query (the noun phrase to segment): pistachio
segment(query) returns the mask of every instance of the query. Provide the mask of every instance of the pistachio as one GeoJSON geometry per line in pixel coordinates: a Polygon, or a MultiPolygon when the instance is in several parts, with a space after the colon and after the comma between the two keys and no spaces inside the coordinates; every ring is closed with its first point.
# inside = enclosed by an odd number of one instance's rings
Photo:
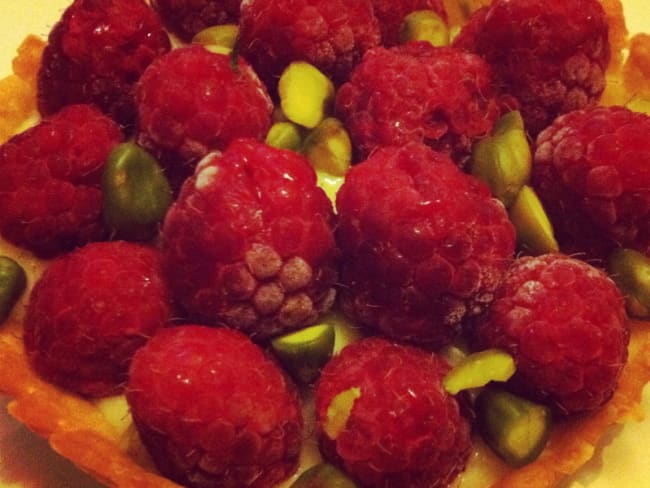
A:
{"type": "Polygon", "coordinates": [[[612,252],[608,259],[607,270],[625,297],[627,309],[630,315],[639,318],[646,318],[650,317],[650,258],[640,252],[630,249],[619,248],[612,252]]]}
{"type": "Polygon", "coordinates": [[[11,312],[16,303],[24,291],[27,283],[26,274],[21,265],[13,259],[7,256],[0,256],[0,323],[5,321],[11,312]]]}
{"type": "Polygon", "coordinates": [[[306,136],[303,146],[303,152],[312,165],[315,169],[336,176],[344,176],[351,165],[352,153],[352,145],[348,134],[342,122],[334,117],[327,117],[306,136]]]}
{"type": "Polygon", "coordinates": [[[650,100],[647,99],[640,96],[635,96],[629,101],[625,105],[625,107],[633,111],[643,113],[650,115],[650,100]]]}
{"type": "Polygon", "coordinates": [[[302,473],[291,486],[291,488],[357,488],[357,485],[347,476],[341,471],[330,464],[326,463],[320,463],[311,467],[302,473]]]}
{"type": "Polygon", "coordinates": [[[443,383],[444,387],[450,394],[454,395],[463,390],[481,387],[492,381],[506,381],[515,373],[515,364],[511,355],[504,351],[496,349],[489,349],[470,354],[462,358],[458,362],[444,378],[443,383]]]}
{"type": "Polygon", "coordinates": [[[400,43],[406,43],[412,41],[426,41],[435,46],[445,46],[449,44],[450,40],[449,30],[447,24],[437,13],[432,10],[419,10],[410,13],[405,17],[400,30],[399,37],[400,43]]]}
{"type": "Polygon", "coordinates": [[[233,24],[224,24],[209,27],[199,32],[193,37],[192,42],[202,44],[209,50],[216,53],[229,55],[233,50],[238,37],[239,29],[237,25],[233,24]]]}
{"type": "Polygon", "coordinates": [[[278,90],[282,111],[289,120],[309,129],[316,127],[328,113],[334,98],[335,91],[333,83],[321,72],[315,66],[303,61],[294,61],[283,71],[278,84],[278,90]]]}
{"type": "Polygon", "coordinates": [[[530,177],[532,157],[530,147],[527,140],[522,117],[518,111],[513,111],[504,115],[495,125],[492,135],[485,138],[476,143],[473,150],[471,170],[473,175],[486,182],[490,188],[493,195],[500,199],[507,208],[511,205],[523,185],[527,183],[530,177]]]}
{"type": "Polygon", "coordinates": [[[531,254],[538,255],[558,251],[559,247],[554,235],[553,228],[539,199],[533,189],[528,186],[524,186],[520,191],[510,209],[509,210],[510,219],[516,230],[519,246],[531,254]]]}
{"type": "Polygon", "coordinates": [[[344,429],[351,414],[355,402],[361,395],[360,387],[352,387],[342,391],[333,397],[327,409],[326,418],[323,424],[323,430],[328,437],[334,441],[344,429]]]}
{"type": "Polygon", "coordinates": [[[157,161],[146,151],[134,143],[128,142],[117,145],[109,155],[102,178],[103,210],[104,221],[117,237],[129,240],[147,240],[154,236],[172,201],[172,193],[169,183],[157,161]]]}
{"type": "Polygon", "coordinates": [[[300,129],[296,124],[288,121],[280,121],[273,124],[267,134],[265,142],[270,146],[281,149],[286,149],[298,152],[301,148],[302,144],[302,137],[300,129]]]}

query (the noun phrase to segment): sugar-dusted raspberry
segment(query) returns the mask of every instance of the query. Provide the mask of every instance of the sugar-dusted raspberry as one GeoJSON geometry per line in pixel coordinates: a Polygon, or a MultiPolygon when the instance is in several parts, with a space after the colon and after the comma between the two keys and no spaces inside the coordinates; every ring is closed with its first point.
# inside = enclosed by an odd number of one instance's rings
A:
{"type": "Polygon", "coordinates": [[[534,157],[532,184],[541,198],[552,223],[562,251],[568,254],[579,254],[590,259],[605,259],[616,246],[631,247],[650,256],[650,123],[650,116],[620,107],[598,107],[562,115],[537,137],[537,147],[534,157]]]}
{"type": "Polygon", "coordinates": [[[399,34],[404,18],[409,14],[418,10],[431,10],[437,13],[443,20],[447,19],[445,8],[442,0],[371,0],[373,5],[375,15],[378,21],[382,35],[382,44],[385,46],[392,46],[399,43],[399,34]]]}
{"type": "Polygon", "coordinates": [[[109,152],[123,137],[118,125],[94,107],[86,105],[70,105],[53,116],[43,120],[36,126],[12,138],[0,147],[0,234],[10,242],[28,249],[40,257],[51,257],[90,241],[102,239],[105,235],[101,214],[101,174],[109,152]]]}
{"type": "Polygon", "coordinates": [[[242,53],[250,62],[273,93],[281,72],[290,62],[300,60],[310,62],[339,84],[347,79],[351,70],[368,48],[378,45],[380,41],[380,30],[372,8],[371,0],[357,0],[353,2],[342,0],[247,0],[242,2],[240,22],[240,48],[242,53]]]}
{"type": "Polygon", "coordinates": [[[386,147],[375,151],[368,160],[352,167],[337,196],[338,222],[335,236],[342,252],[340,301],[344,311],[361,324],[397,339],[412,341],[423,345],[440,346],[449,342],[458,334],[465,319],[481,312],[490,302],[497,286],[514,253],[515,233],[502,204],[491,196],[487,187],[477,179],[461,172],[446,155],[434,151],[421,143],[412,143],[399,147],[386,147]]]}
{"type": "Polygon", "coordinates": [[[209,51],[200,45],[197,44],[173,50],[150,65],[138,83],[136,94],[139,117],[138,142],[155,155],[166,169],[176,186],[187,176],[191,174],[197,161],[211,150],[222,150],[233,140],[240,137],[264,138],[271,124],[273,105],[264,87],[246,61],[240,57],[234,63],[230,56],[209,51]]]}
{"type": "Polygon", "coordinates": [[[556,0],[541,2],[537,0],[494,0],[492,4],[477,11],[454,40],[454,46],[474,52],[485,58],[492,68],[498,85],[504,93],[514,96],[519,102],[527,130],[535,136],[559,114],[583,108],[597,100],[605,86],[605,74],[610,58],[607,21],[601,3],[597,0],[556,0]]]}
{"type": "Polygon", "coordinates": [[[244,335],[234,330],[193,325],[185,325],[161,330],[135,355],[130,369],[127,398],[135,424],[143,441],[159,470],[166,476],[187,487],[236,487],[271,488],[291,474],[297,466],[302,440],[302,415],[296,391],[278,366],[244,335]]]}
{"type": "Polygon", "coordinates": [[[462,416],[457,400],[445,391],[441,381],[449,368],[448,364],[437,356],[414,347],[395,344],[380,338],[367,338],[347,346],[325,366],[316,387],[317,430],[320,440],[321,451],[326,459],[340,466],[357,480],[362,487],[411,488],[446,487],[463,470],[471,450],[470,429],[468,421],[462,416]],[[346,421],[338,433],[328,427],[337,397],[346,392],[355,391],[353,404],[346,421]]]}
{"type": "Polygon", "coordinates": [[[600,270],[582,261],[560,254],[550,254],[537,257],[523,257],[513,263],[497,292],[489,312],[479,320],[474,331],[477,345],[482,348],[502,348],[514,356],[517,371],[512,379],[513,387],[551,406],[560,414],[572,414],[593,410],[603,405],[611,396],[616,387],[620,373],[626,362],[629,337],[623,297],[612,281],[600,270]]]}
{"type": "Polygon", "coordinates": [[[450,153],[458,165],[463,166],[471,153],[471,145],[477,138],[489,134],[499,114],[499,107],[493,96],[492,80],[489,66],[478,56],[451,48],[436,48],[426,42],[415,42],[387,49],[382,47],[371,49],[353,71],[350,81],[341,87],[336,96],[336,113],[344,123],[354,144],[357,160],[365,159],[376,147],[388,145],[402,145],[410,141],[424,142],[435,149],[450,153]]]}
{"type": "Polygon", "coordinates": [[[158,329],[167,326],[172,316],[167,286],[162,276],[160,253],[155,249],[138,244],[120,241],[89,244],[53,261],[36,284],[30,296],[24,323],[24,340],[26,351],[36,371],[48,381],[86,396],[97,397],[118,393],[124,386],[132,356],[158,329]]]}
{"type": "Polygon", "coordinates": [[[142,0],[75,0],[51,31],[42,59],[42,64],[38,76],[38,104],[41,114],[48,115],[55,113],[65,105],[79,103],[93,103],[123,126],[131,129],[136,117],[133,96],[133,87],[146,67],[157,57],[170,50],[170,41],[154,11],[142,0]]]}
{"type": "Polygon", "coordinates": [[[236,140],[221,154],[209,155],[200,163],[194,176],[186,181],[177,200],[167,214],[162,233],[166,272],[176,298],[193,321],[235,327],[260,340],[286,330],[309,324],[330,307],[334,298],[333,284],[336,280],[336,249],[332,230],[333,213],[331,204],[323,191],[317,187],[315,173],[304,157],[290,151],[279,150],[253,140],[236,140]]]}
{"type": "Polygon", "coordinates": [[[157,11],[166,26],[183,40],[189,42],[193,36],[204,29],[215,25],[228,24],[238,24],[241,0],[151,0],[152,7],[157,11]]]}

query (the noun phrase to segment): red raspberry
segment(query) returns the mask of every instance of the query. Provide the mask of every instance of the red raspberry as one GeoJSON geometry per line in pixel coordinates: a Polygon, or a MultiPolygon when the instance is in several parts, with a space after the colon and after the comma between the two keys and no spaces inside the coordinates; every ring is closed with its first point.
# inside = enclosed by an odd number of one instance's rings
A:
{"type": "Polygon", "coordinates": [[[41,114],[48,115],[55,113],[65,105],[79,103],[94,103],[123,126],[131,127],[136,117],[133,96],[133,86],[149,63],[158,56],[170,50],[170,41],[157,16],[143,0],[75,0],[50,33],[38,76],[38,104],[41,114]]]}
{"type": "Polygon", "coordinates": [[[375,15],[379,23],[382,36],[382,44],[385,46],[393,46],[399,44],[399,34],[404,18],[409,14],[418,10],[431,10],[437,13],[443,20],[447,20],[447,16],[444,5],[442,0],[371,0],[373,5],[375,15]]]}
{"type": "Polygon", "coordinates": [[[513,264],[498,290],[489,312],[477,324],[474,335],[480,348],[501,348],[513,355],[517,367],[513,382],[513,387],[553,407],[561,414],[571,414],[593,410],[603,405],[611,396],[616,387],[619,375],[626,361],[629,337],[623,297],[612,281],[600,270],[582,261],[558,253],[535,257],[523,257],[513,264]]]}
{"type": "Polygon", "coordinates": [[[66,107],[55,115],[43,120],[36,126],[14,137],[0,147],[0,232],[5,239],[28,249],[41,257],[51,257],[90,241],[102,239],[105,235],[101,214],[102,202],[100,184],[103,167],[111,149],[122,140],[122,134],[116,123],[93,107],[85,105],[74,105],[66,107]]]}
{"type": "Polygon", "coordinates": [[[313,64],[331,78],[337,84],[347,80],[351,69],[359,61],[366,50],[380,43],[380,30],[370,0],[356,0],[352,2],[344,0],[249,0],[242,2],[240,21],[240,49],[272,92],[282,72],[292,61],[304,60],[313,64]]]}
{"type": "Polygon", "coordinates": [[[290,475],[297,466],[302,440],[302,414],[295,389],[276,365],[245,336],[233,330],[187,325],[160,330],[134,357],[130,370],[127,398],[135,424],[144,443],[160,471],[166,476],[187,487],[238,487],[269,488],[290,475]]]}
{"type": "Polygon", "coordinates": [[[209,156],[200,163],[194,176],[186,181],[178,200],[171,206],[164,223],[162,234],[166,271],[176,298],[192,319],[201,323],[225,325],[239,329],[259,339],[311,323],[332,305],[336,276],[332,205],[322,190],[316,186],[315,173],[307,161],[296,153],[276,149],[253,140],[237,140],[222,154],[209,156]]]}
{"type": "Polygon", "coordinates": [[[464,319],[479,313],[488,305],[497,286],[514,253],[515,233],[502,204],[491,196],[487,187],[477,179],[460,171],[447,156],[418,143],[411,143],[404,146],[380,148],[369,159],[351,169],[337,196],[339,220],[335,234],[342,253],[341,302],[344,311],[361,324],[397,339],[412,341],[425,345],[440,346],[449,342],[457,335],[464,319]]]}
{"type": "Polygon", "coordinates": [[[86,396],[97,397],[115,394],[123,388],[132,356],[156,330],[168,324],[172,316],[167,288],[162,277],[160,255],[157,250],[134,243],[116,241],[90,244],[52,261],[31,293],[24,324],[24,341],[26,350],[35,369],[48,381],[86,396]]]}
{"type": "Polygon", "coordinates": [[[477,11],[454,40],[454,46],[479,54],[491,65],[498,86],[506,93],[515,97],[521,105],[521,111],[528,131],[535,135],[549,124],[559,114],[582,108],[597,101],[605,86],[605,72],[610,59],[607,21],[601,3],[597,0],[556,0],[541,2],[537,0],[494,0],[491,5],[477,11]]]}
{"type": "Polygon", "coordinates": [[[243,137],[264,138],[271,124],[273,105],[264,87],[248,64],[240,57],[234,65],[230,56],[211,52],[198,44],[176,49],[152,63],[141,78],[136,93],[139,115],[138,142],[154,154],[167,169],[171,178],[177,185],[191,173],[196,162],[211,150],[223,150],[234,138],[243,137]]]}
{"type": "Polygon", "coordinates": [[[316,387],[317,427],[323,456],[349,473],[364,487],[409,488],[446,487],[464,468],[471,450],[470,428],[455,399],[445,391],[441,381],[450,367],[441,358],[413,347],[398,345],[379,338],[368,338],[347,346],[325,366],[316,387]],[[353,388],[358,388],[359,397],[355,400],[346,423],[335,439],[330,439],[326,430],[328,408],[335,396],[353,388]]]}
{"type": "Polygon", "coordinates": [[[620,246],[634,248],[650,256],[650,173],[647,168],[650,163],[650,116],[620,107],[599,107],[562,115],[548,128],[539,135],[534,159],[532,183],[539,195],[551,220],[562,251],[568,254],[580,253],[591,259],[605,259],[614,248],[620,246]]]}
{"type": "Polygon", "coordinates": [[[241,0],[151,0],[152,6],[156,10],[167,27],[184,41],[189,42],[195,34],[211,26],[225,24],[238,24],[241,0]]]}
{"type": "Polygon", "coordinates": [[[488,65],[477,56],[451,48],[436,48],[425,42],[413,42],[387,49],[381,47],[370,50],[353,72],[350,81],[341,87],[336,96],[336,112],[347,127],[355,147],[357,160],[364,160],[376,147],[384,145],[402,145],[410,141],[423,142],[438,150],[450,153],[457,164],[463,166],[471,153],[472,143],[478,138],[490,133],[500,110],[492,95],[491,74],[488,65]]]}

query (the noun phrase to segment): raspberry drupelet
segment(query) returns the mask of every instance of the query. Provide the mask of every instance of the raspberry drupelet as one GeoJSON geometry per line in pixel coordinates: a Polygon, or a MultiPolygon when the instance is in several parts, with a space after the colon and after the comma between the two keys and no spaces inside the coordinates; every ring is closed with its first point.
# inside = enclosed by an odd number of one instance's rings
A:
{"type": "Polygon", "coordinates": [[[475,140],[490,133],[500,113],[499,105],[493,95],[492,79],[489,66],[478,56],[451,48],[434,47],[426,42],[413,42],[388,49],[380,47],[369,50],[354,70],[349,81],[340,88],[336,96],[335,111],[348,130],[355,149],[355,160],[363,160],[377,147],[389,145],[402,145],[411,141],[423,142],[435,149],[449,153],[459,166],[463,167],[471,154],[471,147],[475,140]]]}
{"type": "Polygon", "coordinates": [[[362,325],[396,339],[409,341],[422,345],[438,347],[448,343],[457,336],[464,321],[485,309],[513,256],[515,245],[515,233],[502,204],[491,196],[486,185],[477,179],[460,171],[447,156],[419,143],[412,143],[399,147],[378,148],[367,160],[351,168],[337,196],[338,222],[336,236],[341,252],[341,275],[340,302],[344,312],[362,325]]]}
{"type": "Polygon", "coordinates": [[[359,61],[366,50],[380,43],[381,33],[370,0],[357,0],[353,2],[342,0],[246,0],[241,4],[240,27],[240,49],[273,94],[282,71],[293,61],[306,61],[316,66],[337,84],[347,80],[351,69],[359,61]]]}
{"type": "Polygon", "coordinates": [[[130,369],[126,397],[137,429],[143,442],[161,473],[186,487],[233,487],[272,488],[291,474],[297,467],[301,448],[303,423],[297,392],[279,367],[244,335],[234,330],[193,325],[182,325],[159,331],[134,357],[130,369]]]}
{"type": "Polygon", "coordinates": [[[382,45],[389,47],[399,44],[399,33],[405,17],[412,12],[420,10],[432,10],[441,17],[441,19],[446,20],[447,16],[444,5],[442,0],[372,0],[374,13],[378,21],[382,35],[382,45]]]}
{"type": "Polygon", "coordinates": [[[239,56],[235,62],[229,56],[208,51],[203,46],[197,44],[175,49],[149,66],[138,83],[136,93],[139,122],[137,141],[157,158],[166,170],[174,187],[178,187],[186,177],[192,174],[195,164],[211,150],[222,150],[233,140],[240,137],[250,137],[263,140],[271,124],[273,104],[263,85],[246,61],[239,56]]]}
{"type": "Polygon", "coordinates": [[[24,323],[24,344],[31,362],[38,373],[48,381],[86,396],[98,397],[120,393],[126,382],[129,365],[134,352],[140,347],[160,328],[167,326],[172,316],[168,289],[162,275],[160,253],[156,249],[138,244],[121,241],[90,243],[53,261],[36,284],[30,296],[24,323]]]}
{"type": "Polygon", "coordinates": [[[471,451],[470,427],[455,398],[447,393],[441,383],[450,366],[434,354],[409,346],[395,344],[380,338],[367,338],[347,346],[325,366],[316,387],[317,431],[323,456],[329,461],[342,467],[363,487],[410,488],[447,487],[464,468],[471,451]],[[332,413],[339,409],[337,399],[353,391],[354,401],[348,412],[337,412],[342,416],[348,415],[345,424],[333,430],[331,424],[334,420],[332,413]]]}
{"type": "Polygon", "coordinates": [[[211,26],[225,24],[238,24],[241,0],[152,0],[151,5],[157,11],[166,27],[171,31],[176,34],[184,41],[189,42],[195,34],[211,26]]]}
{"type": "Polygon", "coordinates": [[[497,86],[505,94],[511,95],[518,100],[527,131],[534,136],[547,126],[559,114],[583,108],[596,102],[605,87],[605,73],[611,56],[608,38],[608,25],[602,5],[598,0],[556,0],[541,2],[534,0],[495,0],[492,4],[475,12],[454,41],[454,46],[480,55],[489,63],[493,70],[497,86]]]}
{"type": "Polygon", "coordinates": [[[500,286],[490,309],[477,323],[474,333],[475,344],[480,348],[500,348],[512,354],[516,364],[516,373],[510,381],[514,389],[536,400],[547,404],[561,415],[577,414],[594,410],[602,406],[612,395],[617,385],[619,376],[626,362],[629,336],[623,297],[612,281],[600,270],[582,261],[560,254],[548,254],[537,257],[523,257],[513,263],[500,286]]]}
{"type": "Polygon", "coordinates": [[[290,151],[278,150],[252,139],[234,141],[223,153],[209,155],[198,165],[195,175],[186,181],[177,200],[169,210],[162,229],[162,238],[166,272],[175,297],[193,321],[215,325],[224,325],[239,329],[258,340],[313,323],[319,315],[331,307],[335,293],[333,287],[337,277],[337,252],[333,235],[333,212],[331,202],[317,185],[314,171],[305,158],[290,151]]]}
{"type": "Polygon", "coordinates": [[[621,246],[635,249],[650,256],[650,133],[650,116],[620,107],[597,107],[562,115],[538,136],[533,164],[532,184],[543,203],[553,225],[561,250],[568,254],[575,254],[590,260],[605,260],[614,248],[621,246]]]}
{"type": "Polygon", "coordinates": [[[51,115],[66,105],[80,103],[93,103],[127,129],[132,130],[136,117],[133,95],[133,87],[145,69],[154,59],[170,50],[171,46],[168,36],[155,12],[142,0],[75,0],[52,30],[49,36],[38,75],[38,108],[42,115],[51,115]]]}
{"type": "Polygon", "coordinates": [[[0,234],[9,241],[32,252],[42,258],[50,258],[88,242],[102,239],[107,235],[102,219],[101,176],[108,154],[123,138],[119,126],[93,106],[85,105],[70,105],[26,131],[15,136],[0,147],[0,234]]]}

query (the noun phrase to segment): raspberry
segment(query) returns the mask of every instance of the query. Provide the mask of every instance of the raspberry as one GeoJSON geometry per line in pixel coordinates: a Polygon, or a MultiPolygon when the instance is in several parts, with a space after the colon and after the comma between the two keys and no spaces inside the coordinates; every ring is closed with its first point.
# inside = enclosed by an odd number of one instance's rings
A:
{"type": "Polygon", "coordinates": [[[64,108],[57,114],[43,120],[36,126],[14,137],[0,147],[0,232],[5,239],[30,250],[40,257],[51,257],[88,242],[105,238],[105,231],[101,216],[101,175],[107,157],[112,148],[122,140],[122,134],[117,124],[94,107],[86,105],[72,105],[64,108]]]}
{"type": "Polygon", "coordinates": [[[607,20],[599,0],[555,0],[544,2],[533,0],[494,0],[491,5],[477,11],[463,28],[454,41],[454,46],[474,52],[482,56],[492,67],[497,84],[506,93],[515,97],[521,105],[520,109],[528,131],[534,136],[549,124],[559,114],[583,108],[596,102],[605,87],[605,74],[610,58],[607,20]]]}
{"type": "Polygon", "coordinates": [[[379,23],[382,36],[382,44],[385,46],[393,46],[399,44],[399,32],[403,21],[406,16],[411,13],[418,10],[431,10],[437,13],[442,19],[446,20],[447,16],[442,0],[371,0],[373,5],[375,15],[379,23]]]}
{"type": "Polygon", "coordinates": [[[450,153],[460,166],[464,165],[470,154],[473,141],[489,133],[499,115],[499,107],[492,95],[491,74],[488,65],[479,57],[453,48],[436,48],[425,42],[414,42],[388,49],[381,47],[371,49],[353,71],[350,81],[342,86],[337,94],[335,105],[337,115],[346,125],[355,148],[357,160],[363,160],[376,148],[383,145],[402,145],[410,141],[423,142],[438,150],[450,153]]]}
{"type": "Polygon", "coordinates": [[[627,347],[629,339],[623,297],[614,284],[602,271],[582,261],[560,254],[549,254],[536,257],[523,257],[513,263],[497,292],[490,310],[476,325],[475,338],[479,348],[501,347],[514,357],[517,370],[511,381],[514,388],[553,407],[560,414],[573,414],[593,410],[603,405],[611,396],[616,387],[619,375],[627,359],[627,347]]]}
{"type": "Polygon", "coordinates": [[[338,84],[346,81],[353,66],[357,63],[368,48],[378,45],[380,41],[380,30],[370,0],[358,0],[351,2],[344,0],[248,0],[242,3],[240,21],[240,46],[242,54],[248,59],[270,90],[274,92],[280,74],[292,61],[303,60],[313,64],[338,84]]]}
{"type": "Polygon", "coordinates": [[[539,195],[551,220],[561,249],[568,254],[580,253],[590,259],[606,259],[609,253],[618,246],[633,248],[650,256],[650,174],[647,169],[650,159],[650,116],[620,107],[599,107],[562,115],[538,136],[533,168],[532,183],[539,195]]]}
{"type": "Polygon", "coordinates": [[[325,366],[316,387],[317,430],[323,455],[327,460],[340,466],[365,487],[396,487],[426,488],[447,486],[464,468],[471,450],[470,428],[467,420],[461,415],[459,404],[442,386],[442,379],[449,368],[446,362],[434,355],[413,347],[395,344],[380,338],[367,338],[347,346],[325,366]],[[357,387],[359,392],[344,426],[333,440],[327,433],[328,409],[338,394],[357,387]]]}
{"type": "Polygon", "coordinates": [[[460,171],[447,156],[418,143],[411,143],[404,146],[380,148],[369,159],[351,168],[337,196],[339,220],[335,234],[342,253],[341,278],[341,302],[344,312],[359,323],[396,339],[412,341],[423,345],[440,346],[450,342],[458,333],[465,318],[478,314],[488,305],[497,286],[514,253],[515,233],[502,204],[490,196],[488,188],[477,179],[460,171]]]}
{"type": "Polygon", "coordinates": [[[42,58],[42,63],[38,76],[38,107],[42,115],[51,115],[66,105],[80,103],[94,103],[124,127],[131,128],[135,121],[136,115],[133,96],[133,86],[151,61],[170,49],[170,41],[157,16],[143,0],[75,0],[52,30],[42,58]]]}
{"type": "Polygon", "coordinates": [[[336,250],[332,231],[333,215],[331,204],[321,189],[317,187],[315,173],[305,158],[293,152],[275,149],[253,140],[239,140],[232,143],[223,154],[208,156],[197,168],[195,175],[186,181],[177,200],[169,210],[162,231],[165,266],[175,296],[193,320],[201,323],[224,325],[239,329],[259,340],[283,331],[310,324],[332,305],[336,275],[336,250]]]}
{"type": "Polygon", "coordinates": [[[177,186],[191,173],[196,162],[211,150],[222,150],[234,139],[240,137],[264,138],[271,124],[272,103],[265,89],[249,65],[240,57],[234,65],[229,56],[211,52],[199,45],[193,45],[179,48],[160,58],[147,68],[137,86],[136,95],[139,117],[138,142],[156,156],[169,173],[170,178],[177,186]]]}
{"type": "Polygon", "coordinates": [[[126,382],[129,364],[134,353],[158,329],[168,324],[172,316],[167,288],[162,277],[160,255],[157,250],[137,244],[120,241],[89,244],[53,261],[35,286],[31,294],[24,323],[24,341],[26,350],[36,371],[48,381],[86,396],[99,397],[119,393],[126,382]]]}
{"type": "Polygon", "coordinates": [[[189,42],[195,34],[211,26],[225,24],[238,24],[241,0],[152,0],[152,6],[158,13],[168,29],[178,35],[182,40],[189,42]]]}
{"type": "Polygon", "coordinates": [[[296,392],[278,367],[244,335],[232,330],[191,325],[162,329],[135,355],[130,369],[127,398],[135,424],[144,443],[160,471],[173,480],[187,487],[237,487],[270,488],[293,472],[297,465],[302,439],[302,416],[296,392]]]}

